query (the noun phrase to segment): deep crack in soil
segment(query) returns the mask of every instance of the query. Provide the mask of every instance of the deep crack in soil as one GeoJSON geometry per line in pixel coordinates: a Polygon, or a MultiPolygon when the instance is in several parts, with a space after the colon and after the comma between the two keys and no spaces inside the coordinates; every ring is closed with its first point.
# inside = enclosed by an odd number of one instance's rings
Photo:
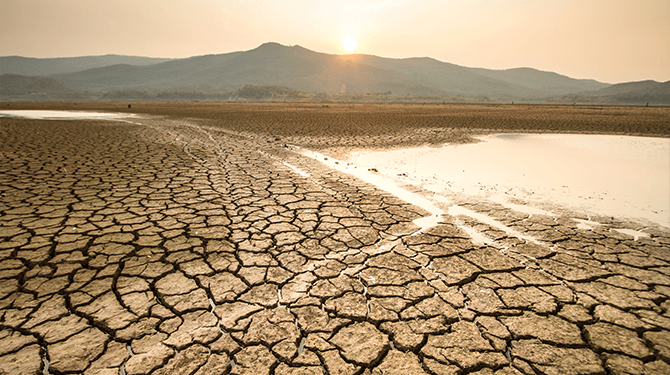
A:
{"type": "MultiPolygon", "coordinates": [[[[175,109],[157,103],[148,113],[164,112],[172,117],[145,116],[128,121],[73,120],[57,121],[0,118],[0,373],[15,374],[301,374],[571,374],[670,373],[670,231],[662,228],[642,227],[613,219],[588,229],[569,216],[526,215],[491,202],[462,202],[467,211],[496,219],[484,223],[475,216],[441,216],[437,225],[422,229],[412,221],[430,214],[380,189],[289,150],[286,143],[322,149],[334,146],[390,146],[402,141],[404,133],[368,129],[369,138],[352,131],[349,137],[332,138],[335,133],[312,134],[307,122],[294,126],[280,122],[316,109],[305,105],[296,112],[262,104],[257,111],[228,112],[211,110],[199,119],[188,119],[191,103],[175,109]],[[473,240],[464,228],[473,228],[487,237],[485,244],[473,240]],[[647,234],[636,238],[616,229],[631,228],[647,234]],[[263,108],[282,121],[264,123],[263,108]]],[[[362,106],[351,106],[353,110],[311,114],[313,122],[337,123],[339,115],[369,128],[371,115],[356,115],[362,106]]],[[[410,142],[465,140],[470,133],[445,128],[434,133],[421,126],[410,142]]],[[[384,116],[392,125],[398,122],[395,107],[384,116]]],[[[531,110],[521,121],[536,120],[539,110],[531,110]]],[[[430,125],[438,114],[423,113],[430,125]]],[[[641,118],[642,128],[658,126],[641,118]]]]}

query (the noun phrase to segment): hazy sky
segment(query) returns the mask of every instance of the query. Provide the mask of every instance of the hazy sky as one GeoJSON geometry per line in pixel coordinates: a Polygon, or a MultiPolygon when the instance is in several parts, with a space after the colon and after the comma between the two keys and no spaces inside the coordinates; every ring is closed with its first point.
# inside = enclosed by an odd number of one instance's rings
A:
{"type": "Polygon", "coordinates": [[[649,79],[670,81],[670,0],[331,0],[244,1],[240,0],[0,0],[0,56],[17,55],[35,57],[63,57],[89,55],[117,54],[175,58],[248,50],[270,41],[288,45],[299,45],[318,52],[344,53],[343,43],[346,38],[354,39],[358,46],[355,52],[395,58],[425,56],[464,66],[498,69],[529,67],[556,72],[576,78],[591,78],[610,83],[649,79]]]}

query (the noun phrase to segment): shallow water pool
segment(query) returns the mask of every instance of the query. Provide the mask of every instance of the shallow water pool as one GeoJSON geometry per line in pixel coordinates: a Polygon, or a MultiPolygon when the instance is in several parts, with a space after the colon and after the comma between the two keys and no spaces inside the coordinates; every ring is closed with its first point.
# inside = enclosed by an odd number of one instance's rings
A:
{"type": "Polygon", "coordinates": [[[117,119],[137,116],[133,114],[119,113],[96,112],[82,111],[69,111],[47,110],[0,110],[0,117],[15,117],[35,119],[44,119],[55,120],[59,119],[63,120],[82,119],[117,119]]]}
{"type": "Polygon", "coordinates": [[[380,152],[359,152],[351,154],[350,161],[366,168],[374,168],[382,174],[446,197],[456,194],[476,195],[499,201],[524,201],[535,207],[561,206],[568,209],[595,214],[634,219],[645,219],[670,228],[670,138],[600,135],[546,134],[500,134],[481,137],[479,143],[402,149],[380,152]]]}

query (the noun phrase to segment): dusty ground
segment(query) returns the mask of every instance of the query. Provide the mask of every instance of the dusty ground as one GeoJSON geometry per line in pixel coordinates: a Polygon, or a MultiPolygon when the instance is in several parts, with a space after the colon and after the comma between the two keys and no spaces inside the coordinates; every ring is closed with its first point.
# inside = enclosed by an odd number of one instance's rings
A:
{"type": "Polygon", "coordinates": [[[171,374],[573,374],[670,374],[670,234],[666,229],[636,226],[610,219],[590,230],[568,217],[529,216],[491,204],[464,202],[463,207],[490,216],[534,241],[512,236],[471,219],[442,216],[442,223],[421,234],[412,221],[427,214],[388,194],[284,149],[284,142],[329,150],[332,146],[377,147],[466,139],[473,133],[498,129],[524,131],[584,131],[668,135],[668,109],[481,106],[373,106],[165,104],[76,103],[2,103],[2,108],[99,109],[161,115],[122,122],[0,119],[0,373],[171,374]],[[465,222],[496,239],[491,246],[476,245],[456,224],[465,222]],[[612,228],[637,229],[649,235],[635,239],[612,228]],[[310,174],[301,176],[284,162],[310,174]]]}

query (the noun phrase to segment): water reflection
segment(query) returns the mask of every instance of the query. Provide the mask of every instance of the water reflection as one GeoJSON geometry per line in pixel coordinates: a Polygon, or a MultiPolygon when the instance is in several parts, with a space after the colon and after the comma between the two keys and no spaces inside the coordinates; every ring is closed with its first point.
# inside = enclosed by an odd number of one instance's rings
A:
{"type": "Polygon", "coordinates": [[[137,116],[133,114],[100,112],[80,111],[43,110],[0,110],[0,117],[15,117],[35,119],[45,119],[54,120],[59,119],[63,120],[84,119],[114,119],[137,116]]]}
{"type": "Polygon", "coordinates": [[[510,198],[517,198],[537,207],[544,207],[548,203],[583,212],[620,217],[646,219],[670,228],[670,139],[662,138],[598,135],[536,134],[498,134],[479,138],[482,142],[473,144],[412,148],[381,152],[359,152],[351,155],[351,161],[365,168],[375,168],[382,174],[442,195],[464,194],[482,196],[499,201],[509,202],[510,198]]]}

